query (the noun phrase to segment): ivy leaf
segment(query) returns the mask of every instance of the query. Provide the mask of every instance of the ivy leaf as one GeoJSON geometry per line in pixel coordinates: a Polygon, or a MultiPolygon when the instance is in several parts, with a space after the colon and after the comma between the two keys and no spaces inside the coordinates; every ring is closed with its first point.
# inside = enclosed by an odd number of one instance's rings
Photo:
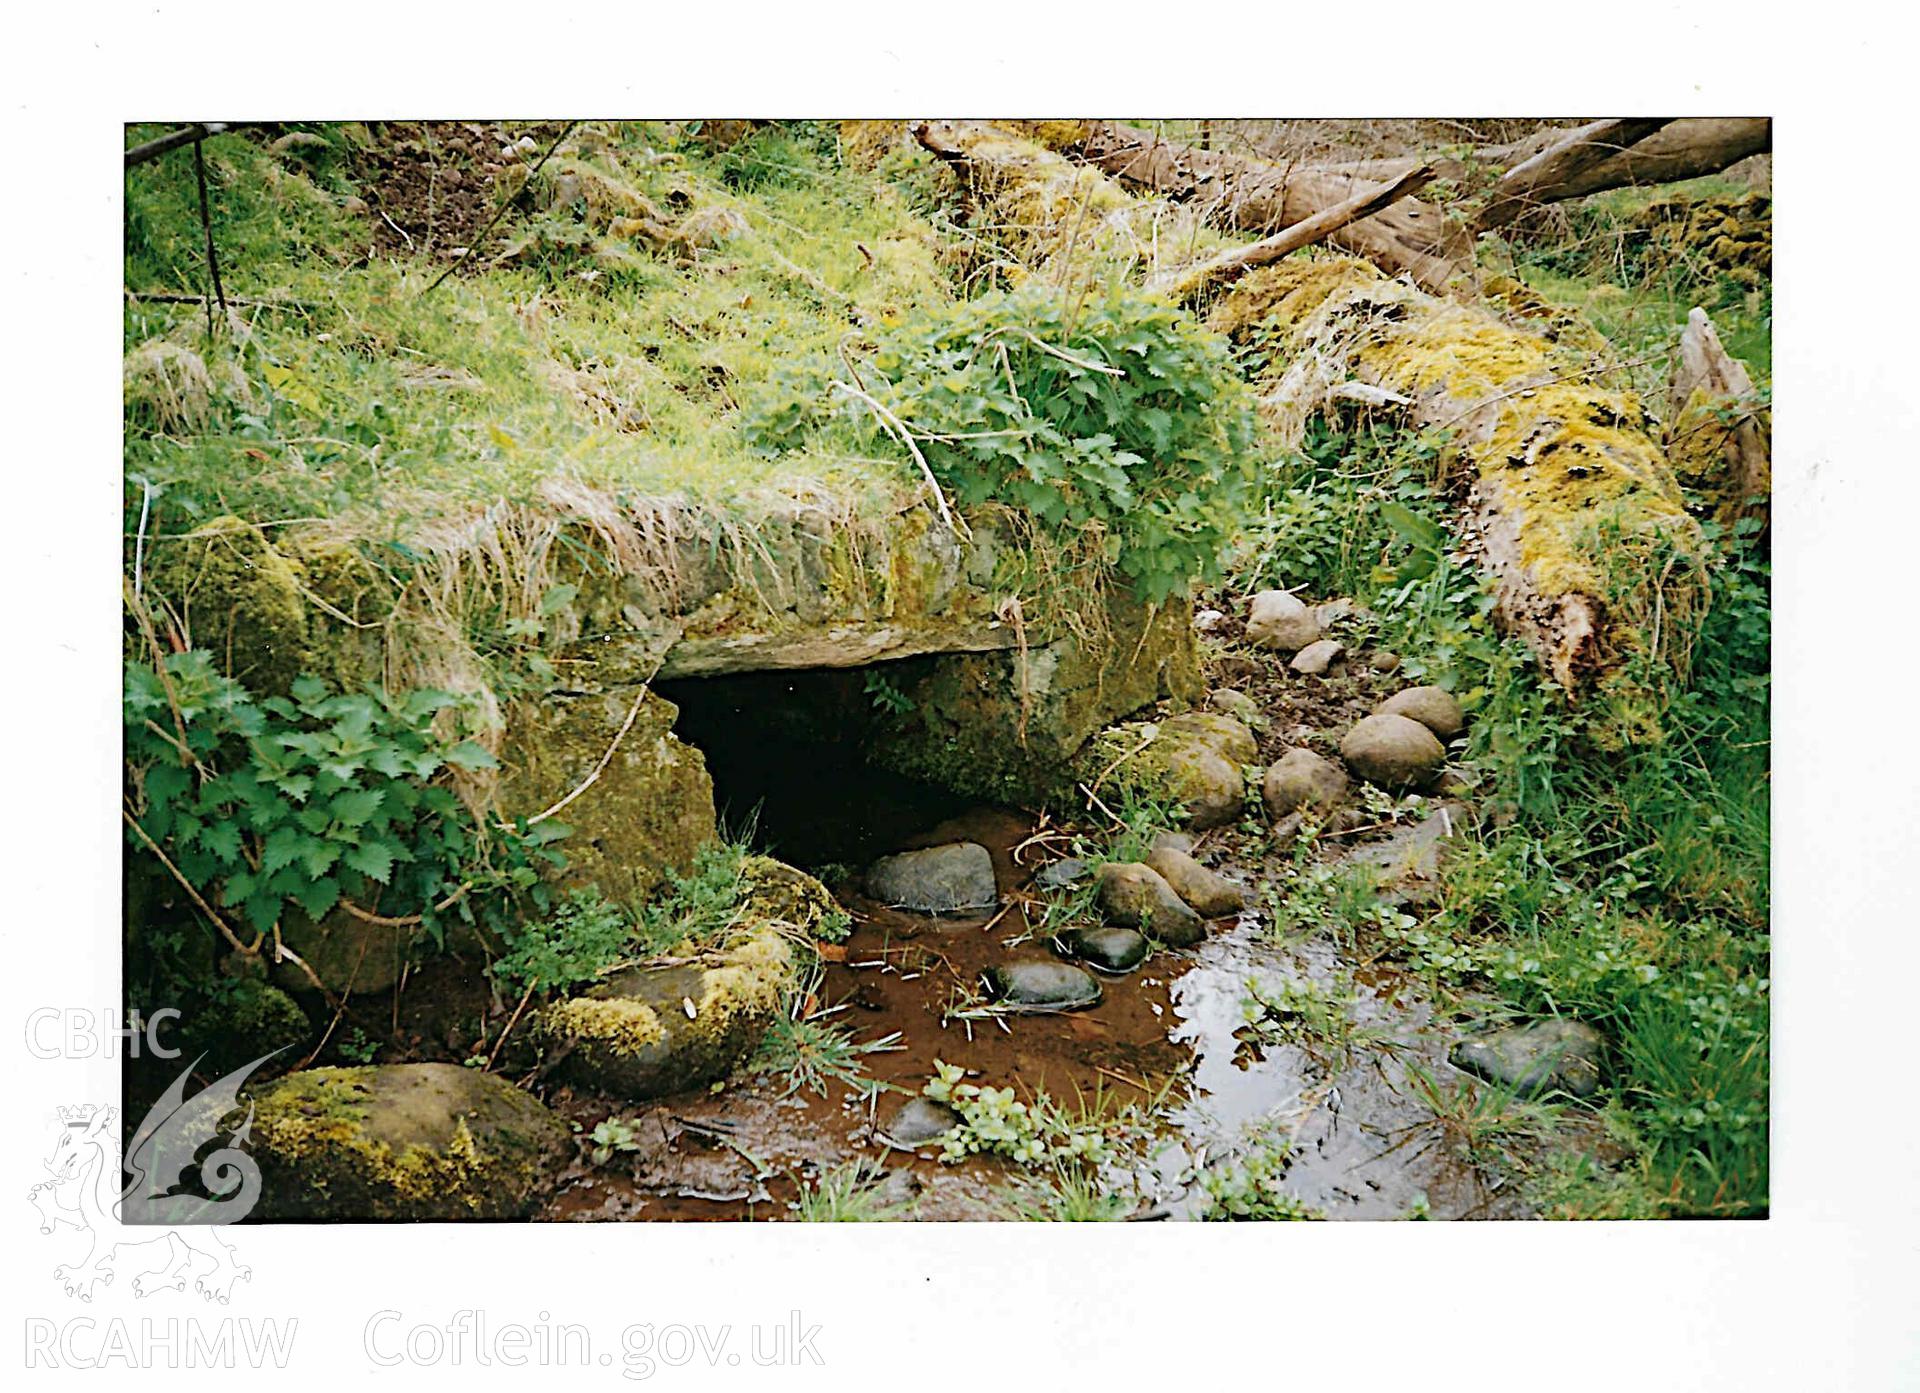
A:
{"type": "Polygon", "coordinates": [[[342,848],[339,843],[316,839],[307,843],[303,849],[302,860],[309,875],[319,877],[329,870],[340,857],[342,848]]]}
{"type": "Polygon", "coordinates": [[[230,822],[222,821],[208,825],[201,837],[202,846],[222,862],[231,863],[239,856],[241,837],[239,829],[230,822]]]}
{"type": "Polygon", "coordinates": [[[178,764],[161,764],[147,770],[144,781],[145,791],[150,802],[156,804],[171,804],[187,791],[191,783],[191,772],[178,764]]]}
{"type": "Polygon", "coordinates": [[[270,875],[290,864],[301,855],[310,838],[304,835],[299,827],[282,823],[268,834],[263,848],[261,869],[264,874],[270,875]]]}

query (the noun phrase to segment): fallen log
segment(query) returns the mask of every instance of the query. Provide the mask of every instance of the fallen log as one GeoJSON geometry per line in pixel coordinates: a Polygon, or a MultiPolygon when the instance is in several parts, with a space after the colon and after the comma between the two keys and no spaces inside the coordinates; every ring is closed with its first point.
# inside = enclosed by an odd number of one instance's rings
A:
{"type": "Polygon", "coordinates": [[[1293,252],[1318,243],[1351,224],[1372,215],[1412,194],[1435,178],[1433,167],[1423,164],[1370,192],[1365,192],[1292,225],[1277,234],[1249,245],[1232,248],[1185,270],[1163,273],[1148,282],[1148,289],[1188,304],[1208,291],[1222,287],[1250,271],[1275,262],[1293,252]]]}
{"type": "MultiPolygon", "coordinates": [[[[1050,137],[1070,139],[1072,153],[1116,179],[1183,201],[1196,202],[1225,221],[1245,231],[1266,234],[1303,221],[1369,190],[1376,180],[1299,164],[1272,164],[1221,151],[1205,151],[1161,139],[1152,133],[1108,122],[1051,123],[1050,137]]],[[[1439,290],[1460,273],[1465,250],[1464,229],[1448,222],[1440,210],[1411,198],[1334,231],[1328,239],[1333,245],[1362,256],[1394,274],[1406,274],[1424,288],[1439,290]]]]}
{"type": "Polygon", "coordinates": [[[1597,121],[1573,131],[1557,142],[1508,169],[1496,183],[1486,203],[1476,212],[1472,223],[1475,234],[1499,228],[1530,209],[1555,200],[1557,191],[1670,123],[1664,119],[1617,119],[1597,121]]]}
{"type": "MultiPolygon", "coordinates": [[[[1439,291],[1473,270],[1473,243],[1478,233],[1502,227],[1525,210],[1622,186],[1666,182],[1711,173],[1770,148],[1771,127],[1767,118],[1698,118],[1667,121],[1649,118],[1600,121],[1572,131],[1552,131],[1519,144],[1432,162],[1437,178],[1468,188],[1501,158],[1520,158],[1495,182],[1489,199],[1462,218],[1410,197],[1330,236],[1330,242],[1430,291],[1439,291]]],[[[1107,121],[1048,122],[1035,133],[1128,184],[1199,204],[1242,230],[1265,234],[1351,199],[1367,185],[1420,168],[1421,160],[1367,161],[1330,165],[1263,160],[1224,151],[1199,149],[1162,139],[1151,132],[1107,121]]]]}
{"type": "Polygon", "coordinates": [[[1685,671],[1691,636],[1706,599],[1701,583],[1702,539],[1640,401],[1590,349],[1593,340],[1534,322],[1509,323],[1486,307],[1430,296],[1355,258],[1284,262],[1251,275],[1217,305],[1209,323],[1239,339],[1275,344],[1262,405],[1284,437],[1346,395],[1356,381],[1404,411],[1412,424],[1446,433],[1448,456],[1470,494],[1473,545],[1494,586],[1497,619],[1504,631],[1522,637],[1570,699],[1604,691],[1614,732],[1623,741],[1656,735],[1664,672],[1685,671]]]}
{"type": "MultiPolygon", "coordinates": [[[[1605,727],[1624,741],[1656,735],[1666,672],[1684,671],[1694,624],[1703,608],[1700,536],[1642,406],[1595,350],[1605,346],[1589,331],[1573,334],[1541,318],[1510,325],[1486,306],[1457,303],[1390,279],[1365,261],[1345,257],[1278,262],[1247,273],[1215,306],[1210,322],[1220,332],[1268,346],[1263,406],[1283,434],[1362,388],[1362,395],[1448,436],[1450,464],[1472,495],[1471,543],[1494,583],[1497,622],[1526,641],[1571,700],[1604,693],[1605,727]]],[[[1155,200],[1135,200],[1085,166],[1069,194],[1056,154],[1001,130],[963,123],[928,123],[920,140],[967,171],[981,224],[1015,232],[1044,264],[1071,251],[1106,260],[1090,272],[1107,278],[1136,266],[1138,230],[1155,216],[1155,200]]],[[[1109,151],[1118,163],[1164,158],[1152,146],[1109,151]]]]}
{"type": "Polygon", "coordinates": [[[1743,364],[1726,352],[1704,308],[1692,308],[1671,373],[1666,444],[1678,480],[1713,505],[1715,519],[1728,526],[1742,519],[1757,519],[1764,529],[1770,520],[1771,464],[1771,416],[1743,364]]]}

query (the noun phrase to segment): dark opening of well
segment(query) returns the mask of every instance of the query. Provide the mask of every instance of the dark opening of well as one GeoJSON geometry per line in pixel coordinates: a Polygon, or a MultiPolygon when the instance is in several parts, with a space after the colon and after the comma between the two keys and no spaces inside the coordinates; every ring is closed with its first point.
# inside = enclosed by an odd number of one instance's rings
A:
{"type": "Polygon", "coordinates": [[[912,660],[864,668],[775,671],[658,682],[654,690],[680,707],[675,733],[702,751],[714,784],[715,805],[724,826],[735,835],[746,834],[757,847],[803,867],[860,866],[958,812],[966,801],[939,786],[910,780],[866,761],[878,719],[919,664],[912,660]]]}

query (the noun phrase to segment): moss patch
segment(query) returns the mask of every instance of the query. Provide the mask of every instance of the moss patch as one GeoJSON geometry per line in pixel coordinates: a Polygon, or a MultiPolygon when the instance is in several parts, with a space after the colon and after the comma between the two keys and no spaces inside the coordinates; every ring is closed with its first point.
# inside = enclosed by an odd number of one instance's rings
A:
{"type": "Polygon", "coordinates": [[[747,923],[728,947],[699,964],[641,965],[620,973],[582,996],[544,1008],[534,1020],[533,1037],[557,1059],[560,1076],[578,1086],[634,1100],[644,1100],[704,1086],[729,1074],[754,1049],[779,1008],[794,971],[794,948],[785,931],[765,923],[747,923]]]}
{"type": "Polygon", "coordinates": [[[296,1072],[252,1091],[253,1117],[249,1150],[262,1169],[262,1195],[254,1217],[265,1219],[431,1220],[524,1218],[530,1214],[571,1151],[567,1129],[541,1103],[500,1079],[452,1064],[416,1064],[355,1068],[324,1068],[296,1072]]]}

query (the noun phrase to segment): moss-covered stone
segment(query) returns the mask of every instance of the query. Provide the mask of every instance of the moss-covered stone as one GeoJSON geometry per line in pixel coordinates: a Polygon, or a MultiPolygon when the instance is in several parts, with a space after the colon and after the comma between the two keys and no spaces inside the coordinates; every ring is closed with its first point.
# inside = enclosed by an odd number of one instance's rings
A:
{"type": "Polygon", "coordinates": [[[730,947],[704,963],[638,966],[624,971],[582,995],[544,1008],[535,1019],[532,1036],[557,1062],[557,1075],[577,1086],[633,1100],[650,1099],[704,1086],[731,1073],[760,1041],[779,1007],[793,971],[794,949],[785,931],[770,924],[755,924],[730,947]]]}
{"type": "Polygon", "coordinates": [[[235,516],[216,517],[173,545],[155,552],[149,584],[174,606],[184,620],[193,644],[212,653],[223,670],[257,692],[283,694],[310,664],[309,608],[301,566],[272,544],[263,530],[235,516]]]}
{"type": "Polygon", "coordinates": [[[299,1070],[251,1091],[254,1112],[248,1149],[262,1169],[262,1193],[253,1216],[260,1219],[397,1220],[507,1219],[528,1217],[572,1151],[568,1130],[538,1100],[492,1075],[443,1063],[299,1070]]]}
{"type": "Polygon", "coordinates": [[[1218,712],[1186,712],[1163,720],[1125,723],[1101,732],[1075,760],[1078,779],[1092,786],[1125,788],[1180,804],[1188,815],[1189,825],[1198,830],[1219,826],[1238,818],[1245,802],[1244,766],[1257,759],[1257,743],[1244,722],[1218,712]]]}
{"type": "Polygon", "coordinates": [[[596,885],[612,898],[624,900],[644,896],[663,880],[668,870],[688,866],[695,852],[717,836],[712,786],[701,752],[672,735],[678,707],[641,687],[622,685],[605,689],[553,692],[537,703],[524,703],[511,711],[503,759],[507,771],[501,795],[506,806],[532,816],[582,788],[554,817],[575,830],[562,846],[569,861],[563,876],[566,885],[596,885]]]}
{"type": "Polygon", "coordinates": [[[906,690],[913,708],[884,720],[868,754],[873,763],[971,796],[1031,804],[1072,798],[1077,757],[1094,735],[1118,718],[1160,700],[1197,701],[1204,692],[1188,603],[1179,600],[1150,608],[1123,594],[1106,600],[1104,627],[1084,635],[1067,633],[1019,652],[947,656],[906,690]]]}
{"type": "MultiPolygon", "coordinates": [[[[197,1013],[188,1023],[187,1038],[192,1050],[205,1053],[207,1068],[219,1074],[282,1050],[290,1051],[309,1042],[314,1028],[298,1004],[286,992],[254,977],[236,979],[219,999],[197,1013]]],[[[296,1053],[276,1061],[280,1068],[299,1057],[296,1053]]]]}

